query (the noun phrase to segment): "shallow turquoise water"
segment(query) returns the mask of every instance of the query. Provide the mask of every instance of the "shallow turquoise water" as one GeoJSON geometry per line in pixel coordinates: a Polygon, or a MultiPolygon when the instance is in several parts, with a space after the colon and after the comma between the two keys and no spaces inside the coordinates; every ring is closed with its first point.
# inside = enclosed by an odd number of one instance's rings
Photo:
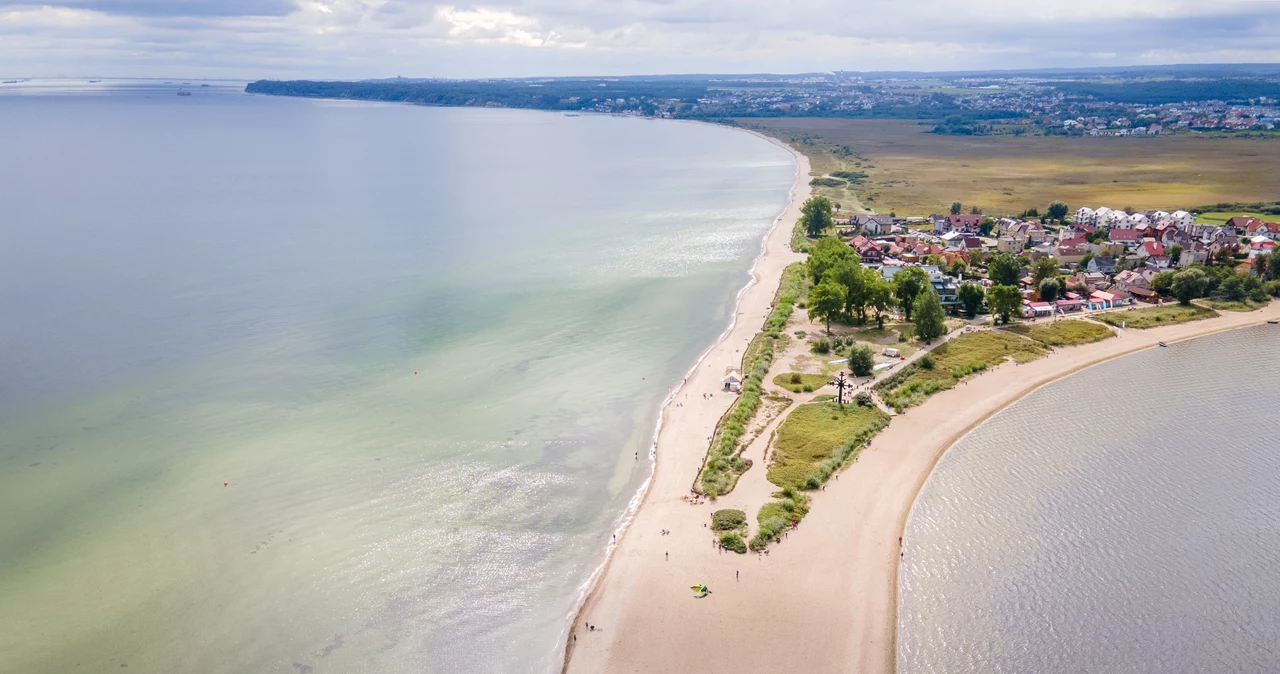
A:
{"type": "Polygon", "coordinates": [[[465,110],[265,98],[213,86],[180,98],[165,84],[137,84],[84,91],[62,86],[0,97],[0,112],[11,132],[0,136],[0,190],[5,238],[0,255],[0,486],[0,671],[98,671],[285,672],[534,671],[554,668],[562,628],[617,519],[650,469],[632,454],[647,446],[660,401],[722,329],[762,236],[784,205],[796,171],[787,153],[747,134],[701,125],[497,110],[465,110]]]}

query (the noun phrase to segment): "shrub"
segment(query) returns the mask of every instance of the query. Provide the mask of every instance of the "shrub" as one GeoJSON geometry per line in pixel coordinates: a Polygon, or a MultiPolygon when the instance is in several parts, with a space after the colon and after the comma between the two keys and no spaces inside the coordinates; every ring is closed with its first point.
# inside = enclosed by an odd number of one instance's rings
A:
{"type": "Polygon", "coordinates": [[[821,488],[821,482],[817,476],[810,475],[806,480],[804,485],[806,489],[811,490],[815,490],[821,488]]]}
{"type": "Polygon", "coordinates": [[[790,376],[789,381],[794,384],[802,384],[802,376],[798,373],[792,373],[790,376]]]}
{"type": "Polygon", "coordinates": [[[803,339],[807,337],[807,332],[803,330],[796,330],[794,333],[797,339],[803,339]]]}
{"type": "Polygon", "coordinates": [[[722,509],[714,512],[712,516],[712,521],[711,528],[716,531],[728,531],[737,529],[743,526],[746,522],[746,512],[736,509],[722,509]]]}
{"type": "Polygon", "coordinates": [[[807,384],[806,384],[802,386],[803,393],[804,392],[812,392],[815,390],[813,385],[807,384]]]}
{"type": "Polygon", "coordinates": [[[874,357],[870,348],[865,345],[857,345],[852,348],[849,357],[849,363],[850,369],[855,376],[868,376],[872,373],[874,365],[874,357]]]}
{"type": "Polygon", "coordinates": [[[1273,297],[1280,297],[1280,279],[1267,282],[1264,286],[1264,290],[1273,297]]]}
{"type": "Polygon", "coordinates": [[[813,342],[811,348],[813,352],[820,354],[828,354],[831,349],[831,343],[826,337],[822,337],[813,342]]]}
{"type": "Polygon", "coordinates": [[[934,357],[931,353],[927,353],[919,359],[918,364],[924,369],[929,370],[933,370],[936,364],[934,357]]]}
{"type": "Polygon", "coordinates": [[[873,405],[873,399],[870,393],[866,391],[859,391],[855,397],[855,401],[858,406],[869,407],[873,405]]]}
{"type": "Polygon", "coordinates": [[[728,550],[741,554],[746,554],[748,547],[739,534],[734,532],[728,532],[721,535],[719,540],[722,547],[728,550]]]}

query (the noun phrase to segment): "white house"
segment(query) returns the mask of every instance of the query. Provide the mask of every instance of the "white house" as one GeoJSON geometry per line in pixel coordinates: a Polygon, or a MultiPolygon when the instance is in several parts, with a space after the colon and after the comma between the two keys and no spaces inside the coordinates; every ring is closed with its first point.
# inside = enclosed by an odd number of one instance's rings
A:
{"type": "Polygon", "coordinates": [[[1095,225],[1095,212],[1093,209],[1086,207],[1082,207],[1077,210],[1072,221],[1075,224],[1095,225]]]}
{"type": "Polygon", "coordinates": [[[1147,216],[1141,213],[1133,213],[1125,218],[1124,226],[1125,225],[1131,228],[1138,228],[1147,226],[1150,222],[1147,216]]]}
{"type": "Polygon", "coordinates": [[[1093,222],[1088,224],[1100,227],[1110,226],[1113,212],[1115,211],[1107,207],[1103,206],[1095,210],[1093,222]]]}
{"type": "Polygon", "coordinates": [[[1185,230],[1190,228],[1194,222],[1194,216],[1188,212],[1181,210],[1177,210],[1170,214],[1173,223],[1180,229],[1185,230]]]}
{"type": "Polygon", "coordinates": [[[741,368],[731,366],[726,368],[723,380],[724,390],[732,392],[740,392],[743,382],[742,372],[741,368]]]}

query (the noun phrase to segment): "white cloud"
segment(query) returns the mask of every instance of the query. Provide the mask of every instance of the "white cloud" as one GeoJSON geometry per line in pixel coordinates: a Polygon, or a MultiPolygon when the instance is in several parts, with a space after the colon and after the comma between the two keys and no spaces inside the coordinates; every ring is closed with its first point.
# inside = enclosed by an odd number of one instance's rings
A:
{"type": "Polygon", "coordinates": [[[695,72],[782,72],[895,69],[925,70],[1280,60],[1280,3],[1272,1],[1106,0],[703,0],[482,0],[476,4],[427,0],[44,0],[40,2],[0,0],[0,70],[4,76],[81,75],[231,76],[246,77],[504,76],[695,72]]]}

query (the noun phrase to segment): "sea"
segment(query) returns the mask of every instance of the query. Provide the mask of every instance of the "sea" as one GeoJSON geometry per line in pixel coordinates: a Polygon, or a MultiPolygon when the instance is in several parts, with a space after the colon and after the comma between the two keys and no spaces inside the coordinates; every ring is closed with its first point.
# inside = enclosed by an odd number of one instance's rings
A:
{"type": "Polygon", "coordinates": [[[1002,411],[963,438],[944,455],[913,507],[905,532],[905,561],[899,581],[898,671],[907,674],[943,672],[1065,673],[1280,672],[1280,435],[1280,327],[1264,325],[1171,344],[1103,363],[1044,387],[1002,411]]]}
{"type": "Polygon", "coordinates": [[[617,527],[652,472],[649,452],[660,405],[699,356],[727,327],[763,237],[785,206],[797,169],[788,152],[748,133],[710,125],[604,116],[263,97],[243,93],[244,82],[59,80],[0,84],[0,672],[201,672],[541,672],[558,670],[567,626],[617,527]]]}

